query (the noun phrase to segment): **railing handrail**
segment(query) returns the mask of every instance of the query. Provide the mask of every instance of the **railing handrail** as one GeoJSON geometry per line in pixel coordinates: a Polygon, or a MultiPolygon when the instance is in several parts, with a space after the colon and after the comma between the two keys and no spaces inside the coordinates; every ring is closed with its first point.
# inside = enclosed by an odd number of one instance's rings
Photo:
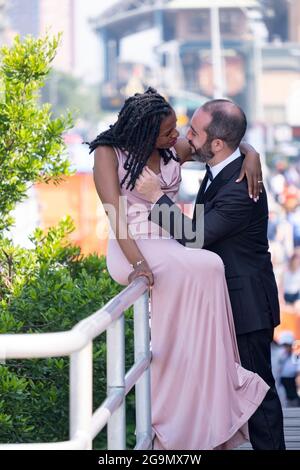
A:
{"type": "Polygon", "coordinates": [[[45,443],[28,443],[0,444],[0,450],[27,450],[92,449],[92,441],[105,425],[108,424],[108,449],[125,449],[125,435],[126,431],[124,398],[133,386],[136,385],[136,421],[137,449],[148,448],[151,444],[151,413],[150,390],[150,373],[149,368],[151,359],[149,337],[148,298],[148,282],[146,277],[139,277],[103,307],[93,314],[77,323],[72,329],[64,332],[44,333],[0,334],[0,360],[23,358],[34,358],[64,356],[70,356],[70,440],[61,442],[45,443]],[[108,396],[93,414],[92,397],[92,373],[93,365],[92,342],[98,336],[107,329],[108,373],[107,380],[108,396]],[[125,376],[125,350],[124,311],[134,304],[134,326],[135,362],[125,376]],[[117,355],[118,362],[112,359],[117,355]]]}
{"type": "Polygon", "coordinates": [[[13,359],[17,359],[68,356],[74,352],[81,349],[106,330],[111,323],[122,315],[123,311],[130,307],[137,298],[147,291],[148,287],[148,283],[145,277],[140,277],[136,279],[103,307],[79,322],[71,329],[63,332],[43,333],[1,334],[0,351],[0,360],[13,359]]]}

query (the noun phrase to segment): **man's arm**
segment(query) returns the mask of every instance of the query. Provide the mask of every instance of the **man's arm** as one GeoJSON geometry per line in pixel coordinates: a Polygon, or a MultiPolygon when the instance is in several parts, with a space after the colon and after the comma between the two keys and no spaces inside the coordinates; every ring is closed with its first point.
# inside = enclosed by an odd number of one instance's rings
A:
{"type": "Polygon", "coordinates": [[[244,183],[238,186],[233,183],[229,188],[223,189],[217,197],[213,208],[204,215],[204,205],[198,205],[195,221],[183,214],[176,204],[166,195],[162,196],[153,207],[148,219],[157,224],[170,233],[173,238],[183,245],[193,248],[198,248],[207,247],[221,239],[245,229],[247,227],[253,208],[253,202],[248,196],[247,185],[244,183]],[[241,185],[245,185],[244,189],[241,185]]]}
{"type": "Polygon", "coordinates": [[[184,246],[190,246],[194,248],[202,248],[203,244],[203,213],[198,215],[195,221],[192,219],[184,215],[179,208],[167,195],[162,195],[153,206],[148,218],[153,222],[162,227],[165,231],[169,232],[171,236],[184,246]],[[200,228],[200,223],[202,220],[202,225],[200,228]]]}

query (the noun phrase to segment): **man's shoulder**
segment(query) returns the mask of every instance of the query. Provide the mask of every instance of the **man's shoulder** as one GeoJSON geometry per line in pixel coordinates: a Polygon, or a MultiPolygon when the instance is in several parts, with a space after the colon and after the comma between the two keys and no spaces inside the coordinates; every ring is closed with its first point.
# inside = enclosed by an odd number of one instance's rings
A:
{"type": "MultiPolygon", "coordinates": [[[[234,203],[241,203],[244,207],[249,206],[256,207],[257,204],[253,202],[255,201],[249,196],[249,192],[247,180],[245,176],[241,182],[236,182],[240,173],[238,171],[237,174],[225,182],[225,183],[217,192],[214,198],[214,202],[216,203],[220,202],[223,203],[223,201],[234,203]]],[[[264,186],[262,192],[259,196],[259,202],[267,206],[267,196],[264,186]]]]}
{"type": "Polygon", "coordinates": [[[246,177],[240,182],[236,182],[239,176],[240,172],[239,170],[235,173],[228,179],[225,182],[220,188],[215,197],[222,196],[222,197],[227,194],[230,195],[237,195],[241,197],[247,196],[248,198],[248,186],[246,177]]]}

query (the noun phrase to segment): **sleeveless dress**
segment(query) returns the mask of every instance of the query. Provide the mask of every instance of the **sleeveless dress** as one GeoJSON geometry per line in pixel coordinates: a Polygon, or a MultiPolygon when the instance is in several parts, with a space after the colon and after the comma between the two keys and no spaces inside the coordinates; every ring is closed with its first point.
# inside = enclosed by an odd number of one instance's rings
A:
{"type": "MultiPolygon", "coordinates": [[[[214,253],[203,249],[186,248],[148,220],[151,205],[134,188],[131,192],[124,183],[120,193],[127,199],[127,219],[129,228],[154,275],[154,285],[151,290],[151,344],[153,357],[151,367],[152,424],[154,433],[154,450],[195,450],[230,449],[238,446],[249,439],[247,422],[265,397],[269,387],[258,375],[243,368],[240,363],[229,296],[226,283],[223,263],[220,257],[214,253]]],[[[128,285],[127,279],[132,269],[111,230],[107,258],[107,268],[113,279],[121,285],[128,285]]],[[[159,177],[163,191],[174,200],[181,181],[180,164],[172,159],[167,165],[161,160],[159,177]]],[[[124,164],[127,155],[115,147],[119,165],[118,172],[120,183],[125,175],[124,164]]]]}

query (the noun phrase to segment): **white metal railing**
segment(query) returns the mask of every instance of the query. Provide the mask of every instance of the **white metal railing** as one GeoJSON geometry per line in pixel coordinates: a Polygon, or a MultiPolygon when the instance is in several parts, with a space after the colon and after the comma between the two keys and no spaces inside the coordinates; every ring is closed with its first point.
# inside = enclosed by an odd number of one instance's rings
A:
{"type": "Polygon", "coordinates": [[[108,449],[126,449],[125,397],[135,384],[136,402],[136,449],[151,449],[151,428],[150,367],[151,357],[150,348],[148,283],[145,277],[139,277],[102,308],[77,324],[70,330],[65,332],[32,334],[0,334],[0,360],[24,358],[37,358],[61,356],[70,356],[70,439],[67,441],[51,443],[0,444],[0,450],[22,450],[91,449],[93,440],[106,424],[108,424],[108,449]],[[93,394],[92,376],[93,364],[92,348],[93,340],[107,329],[107,398],[93,414],[92,398],[93,394]],[[134,304],[134,334],[135,362],[125,376],[125,348],[124,311],[134,304]]]}

